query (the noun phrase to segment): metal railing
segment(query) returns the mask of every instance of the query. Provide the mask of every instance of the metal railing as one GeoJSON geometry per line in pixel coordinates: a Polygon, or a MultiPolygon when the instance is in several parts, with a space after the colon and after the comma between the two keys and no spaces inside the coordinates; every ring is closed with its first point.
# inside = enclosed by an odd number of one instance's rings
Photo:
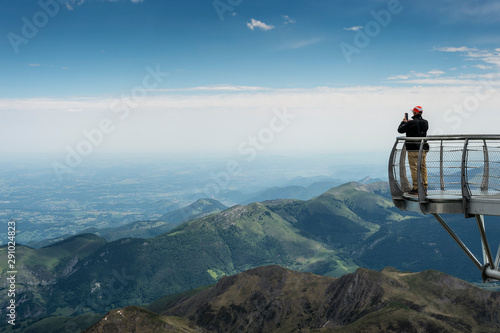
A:
{"type": "Polygon", "coordinates": [[[434,199],[438,199],[451,201],[458,200],[462,203],[462,212],[467,215],[470,201],[475,198],[500,197],[500,135],[469,135],[453,136],[433,136],[413,138],[403,137],[398,137],[391,152],[389,164],[389,178],[392,196],[395,202],[411,190],[413,181],[411,177],[410,169],[407,158],[407,143],[415,144],[420,148],[418,153],[419,159],[417,173],[418,201],[424,213],[433,213],[427,210],[425,205],[434,199]],[[423,182],[422,170],[426,168],[428,177],[427,188],[423,182]],[[426,152],[426,166],[421,164],[426,152]],[[428,145],[428,151],[425,150],[426,144],[428,145]]]}
{"type": "Polygon", "coordinates": [[[398,137],[391,152],[389,163],[389,184],[394,204],[400,209],[432,214],[473,262],[481,270],[483,280],[500,280],[500,245],[495,260],[487,239],[483,215],[495,215],[500,216],[500,135],[463,135],[461,136],[433,136],[414,138],[398,137]],[[463,214],[467,217],[475,217],[480,234],[483,256],[482,264],[439,214],[441,213],[463,214]],[[407,159],[407,148],[408,144],[413,151],[418,147],[418,156],[416,182],[418,194],[409,193],[413,186],[414,180],[409,176],[411,172],[407,159]],[[425,182],[425,170],[427,174],[427,185],[425,182]]]}

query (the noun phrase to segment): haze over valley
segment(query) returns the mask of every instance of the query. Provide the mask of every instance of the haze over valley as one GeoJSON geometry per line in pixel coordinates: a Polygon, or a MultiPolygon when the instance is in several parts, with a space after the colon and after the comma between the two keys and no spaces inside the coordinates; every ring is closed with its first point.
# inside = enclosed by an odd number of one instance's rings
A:
{"type": "MultiPolygon", "coordinates": [[[[61,182],[51,166],[54,155],[37,158],[6,157],[5,162],[0,169],[0,178],[3,185],[0,189],[0,215],[4,222],[14,218],[18,224],[17,241],[23,244],[34,245],[42,240],[77,234],[91,227],[100,229],[118,227],[132,222],[158,220],[166,213],[184,207],[202,198],[216,199],[227,206],[279,198],[308,199],[320,194],[332,187],[351,180],[360,180],[368,176],[385,178],[385,161],[380,156],[376,157],[377,165],[373,166],[368,159],[374,155],[354,155],[310,156],[306,159],[282,156],[263,156],[251,163],[242,164],[239,171],[229,174],[226,170],[226,163],[238,157],[230,156],[208,158],[199,156],[170,158],[152,155],[127,156],[123,155],[95,158],[66,174],[61,182]]],[[[2,234],[1,243],[6,244],[6,234],[2,234]]]]}

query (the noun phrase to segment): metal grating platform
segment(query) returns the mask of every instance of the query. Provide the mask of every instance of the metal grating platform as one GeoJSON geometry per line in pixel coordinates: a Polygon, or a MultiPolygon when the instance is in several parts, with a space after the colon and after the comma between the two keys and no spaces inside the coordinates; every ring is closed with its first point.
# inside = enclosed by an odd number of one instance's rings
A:
{"type": "Polygon", "coordinates": [[[432,214],[443,226],[474,263],[482,272],[484,281],[491,279],[500,280],[500,246],[494,261],[488,243],[484,226],[484,215],[491,215],[500,216],[500,135],[465,135],[463,136],[432,136],[416,138],[398,137],[391,152],[389,163],[389,182],[393,203],[401,210],[432,214]],[[483,249],[483,263],[481,264],[465,245],[454,233],[439,214],[463,214],[466,218],[475,217],[480,232],[483,249]],[[411,172],[407,160],[406,142],[419,143],[421,148],[418,153],[417,176],[415,180],[408,176],[411,172]],[[417,186],[418,194],[410,194],[414,181],[417,186]],[[424,183],[424,170],[428,175],[427,188],[424,183]],[[424,151],[425,144],[429,145],[429,151],[424,151]],[[424,156],[426,160],[425,167],[423,164],[424,156]]]}

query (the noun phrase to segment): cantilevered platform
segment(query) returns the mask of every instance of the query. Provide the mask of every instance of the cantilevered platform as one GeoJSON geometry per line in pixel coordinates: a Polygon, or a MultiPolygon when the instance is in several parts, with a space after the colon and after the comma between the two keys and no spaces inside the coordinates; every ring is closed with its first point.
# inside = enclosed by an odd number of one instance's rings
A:
{"type": "Polygon", "coordinates": [[[500,215],[500,194],[490,194],[472,195],[469,199],[465,199],[460,195],[454,194],[444,191],[428,191],[424,196],[423,200],[420,200],[419,196],[406,193],[402,193],[401,197],[393,197],[396,206],[402,210],[426,213],[455,214],[464,214],[472,216],[477,215],[500,215]]]}
{"type": "Polygon", "coordinates": [[[484,215],[493,215],[500,216],[500,135],[466,135],[462,136],[432,136],[417,138],[398,137],[391,152],[389,163],[389,178],[390,188],[394,204],[401,210],[433,214],[474,263],[481,271],[485,280],[491,279],[500,280],[500,246],[494,261],[487,240],[484,225],[484,215]],[[439,214],[463,214],[466,218],[475,217],[479,228],[483,250],[483,263],[481,263],[454,233],[439,214]],[[406,142],[420,143],[417,172],[417,179],[418,195],[409,194],[413,182],[410,176],[410,169],[407,161],[406,142]],[[428,175],[428,185],[426,189],[422,178],[424,167],[422,163],[425,157],[426,163],[425,167],[428,175]],[[426,142],[429,146],[429,150],[424,152],[426,142]]]}

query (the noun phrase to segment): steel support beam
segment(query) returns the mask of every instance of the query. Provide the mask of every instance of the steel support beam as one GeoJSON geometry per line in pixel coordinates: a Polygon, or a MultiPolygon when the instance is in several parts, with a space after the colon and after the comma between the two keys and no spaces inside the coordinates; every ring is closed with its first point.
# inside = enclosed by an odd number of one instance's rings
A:
{"type": "Polygon", "coordinates": [[[432,213],[432,214],[456,242],[479,269],[481,270],[483,269],[483,265],[481,263],[468,248],[463,242],[454,232],[442,218],[439,214],[435,213],[432,213]]]}
{"type": "Polygon", "coordinates": [[[491,269],[495,269],[495,265],[486,235],[483,215],[475,215],[475,216],[478,226],[481,238],[482,247],[483,251],[484,263],[485,265],[489,264],[491,269]]]}

